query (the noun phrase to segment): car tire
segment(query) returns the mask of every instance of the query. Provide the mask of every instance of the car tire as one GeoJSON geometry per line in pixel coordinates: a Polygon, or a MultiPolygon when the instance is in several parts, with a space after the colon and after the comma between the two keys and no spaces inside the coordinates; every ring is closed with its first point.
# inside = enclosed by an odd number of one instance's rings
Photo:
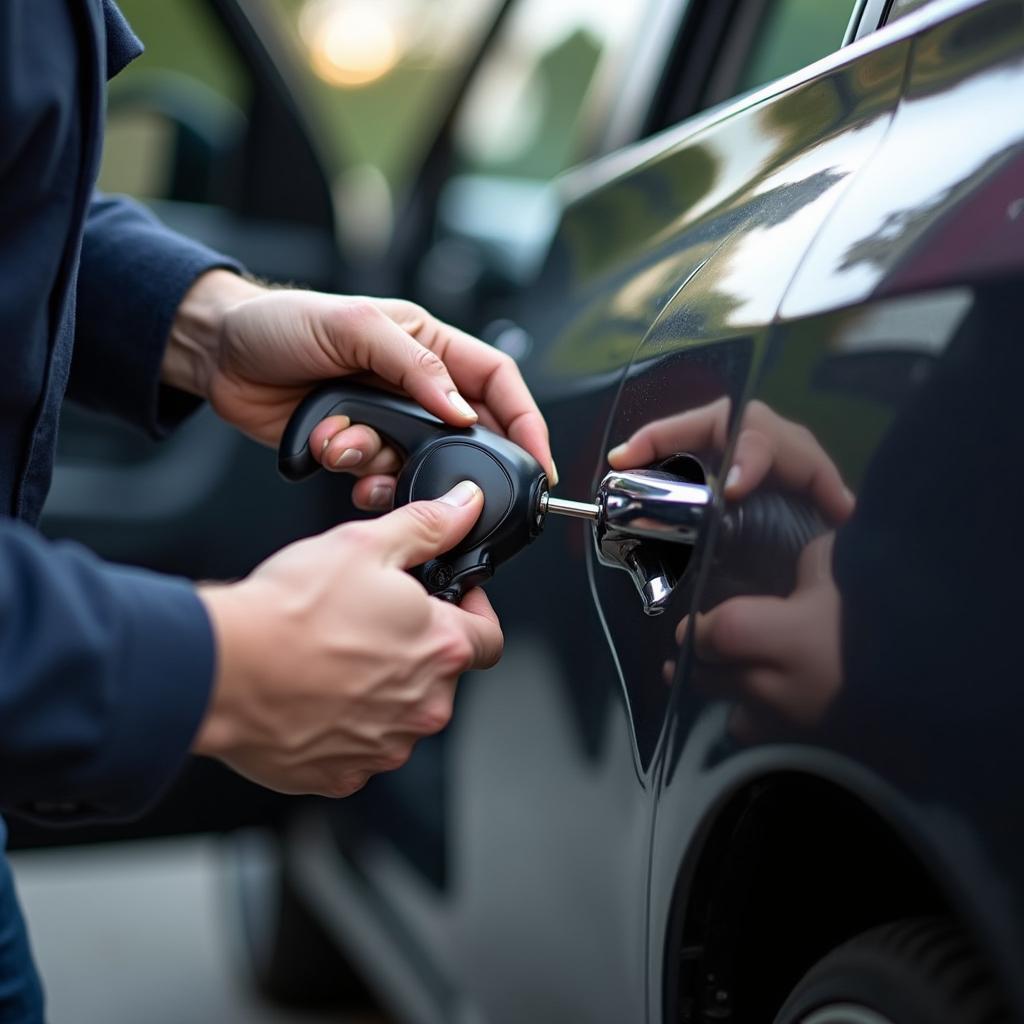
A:
{"type": "Polygon", "coordinates": [[[231,837],[229,858],[231,866],[234,913],[243,968],[258,992],[268,1001],[290,1008],[365,1008],[373,1005],[367,988],[301,898],[284,858],[281,839],[270,834],[250,832],[231,837]]]}
{"type": "Polygon", "coordinates": [[[795,987],[775,1019],[775,1024],[998,1024],[1009,1020],[1001,997],[986,966],[962,928],[944,918],[915,918],[902,920],[871,929],[829,953],[812,968],[795,987]]]}

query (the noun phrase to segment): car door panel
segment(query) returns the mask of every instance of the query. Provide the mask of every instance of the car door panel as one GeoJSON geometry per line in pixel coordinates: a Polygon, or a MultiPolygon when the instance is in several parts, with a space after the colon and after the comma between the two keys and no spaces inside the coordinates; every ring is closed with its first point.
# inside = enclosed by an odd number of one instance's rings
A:
{"type": "MultiPolygon", "coordinates": [[[[663,619],[658,645],[650,641],[637,599],[610,570],[589,564],[591,540],[580,524],[551,522],[540,542],[501,572],[491,588],[511,655],[485,679],[467,679],[447,753],[449,863],[445,894],[409,884],[400,862],[369,856],[359,867],[380,901],[412,927],[416,946],[443,977],[459,977],[467,1014],[497,1021],[642,1019],[645,952],[634,925],[644,919],[644,857],[652,807],[638,735],[648,761],[665,711],[660,695],[652,721],[637,730],[640,691],[634,671],[635,636],[659,658],[667,651],[663,619]],[[558,806],[574,808],[555,842],[547,827],[558,806]],[[610,647],[591,595],[590,576],[614,637],[610,647]],[[592,990],[580,992],[578,978],[595,978],[592,990]],[[487,933],[486,950],[472,938],[487,933]],[[622,823],[609,838],[608,821],[622,823]]],[[[530,313],[545,306],[543,294],[527,296],[520,321],[535,340],[523,370],[545,406],[566,493],[584,497],[603,473],[605,451],[647,412],[683,399],[696,406],[727,393],[739,402],[758,349],[749,327],[773,315],[810,239],[854,171],[877,146],[898,93],[899,62],[884,54],[865,81],[829,71],[796,95],[742,105],[735,117],[681,140],[637,171],[589,195],[568,210],[543,276],[543,292],[561,295],[548,320],[530,313]],[[735,278],[760,267],[756,247],[743,245],[742,231],[760,228],[775,257],[761,293],[751,289],[746,307],[727,300],[735,278]],[[714,352],[709,341],[729,341],[714,352]]]]}
{"type": "MultiPolygon", "coordinates": [[[[964,670],[957,686],[939,671],[873,680],[856,673],[857,657],[867,657],[875,637],[857,633],[851,598],[859,555],[826,518],[824,540],[834,533],[836,554],[800,552],[806,574],[777,620],[776,644],[825,655],[809,676],[767,672],[694,649],[690,629],[672,697],[652,849],[650,943],[667,947],[665,958],[653,958],[651,997],[674,1020],[715,1007],[747,1020],[769,1017],[806,965],[850,933],[925,907],[966,921],[1007,991],[1021,999],[1020,835],[1003,827],[1020,799],[1020,748],[1006,728],[1006,673],[964,670]],[[727,955],[706,922],[712,918],[720,935],[739,928],[747,939],[727,955]],[[767,946],[781,919],[804,944],[767,946]],[[736,835],[744,816],[759,822],[741,841],[716,847],[716,836],[736,835]],[[731,850],[743,850],[747,862],[717,871],[731,850]],[[954,752],[983,749],[989,754],[968,764],[954,752]],[[839,661],[839,617],[851,645],[839,661]],[[769,815],[753,811],[760,799],[772,801],[769,815]]],[[[1015,297],[1024,268],[1019,210],[1022,127],[1014,99],[1021,92],[1024,10],[1019,3],[990,3],[937,15],[914,39],[899,103],[884,139],[812,240],[774,322],[768,323],[748,405],[732,426],[731,438],[769,412],[835,467],[877,524],[901,524],[916,489],[932,513],[919,523],[920,547],[908,540],[891,580],[876,579],[874,601],[907,625],[908,640],[970,595],[948,592],[933,570],[947,558],[952,578],[991,580],[987,566],[959,567],[953,538],[948,556],[935,540],[941,481],[948,466],[952,496],[969,493],[986,459],[980,449],[967,454],[957,440],[958,422],[975,437],[982,429],[975,399],[1002,364],[1012,365],[1015,297]],[[931,566],[933,585],[905,589],[904,567],[931,566]],[[992,350],[983,372],[965,353],[992,350]],[[893,511],[885,512],[884,479],[893,492],[893,511]],[[957,381],[957,365],[975,367],[957,381]]],[[[710,539],[696,607],[712,608],[722,540],[710,539]]],[[[985,523],[993,553],[1013,546],[998,516],[980,509],[970,522],[985,523]]],[[[1006,409],[992,409],[992,444],[1009,433],[1006,409]]],[[[752,627],[754,605],[749,618],[731,617],[734,640],[752,627]]],[[[974,656],[999,663],[1001,644],[974,656]]],[[[966,522],[951,497],[947,522],[966,522]]],[[[968,527],[970,550],[988,546],[968,527]]]]}
{"type": "MultiPolygon", "coordinates": [[[[703,197],[676,217],[671,243],[657,240],[669,252],[612,293],[608,305],[641,320],[671,294],[631,357],[590,482],[592,492],[608,468],[603,454],[649,423],[701,409],[723,399],[738,409],[751,371],[763,353],[764,335],[811,241],[856,172],[870,159],[885,135],[898,94],[905,46],[850,69],[840,68],[776,98],[749,104],[718,125],[704,130],[656,163],[669,181],[683,168],[702,162],[714,168],[714,199],[703,197]]],[[[642,769],[647,766],[660,730],[670,689],[661,678],[675,651],[674,628],[663,624],[692,601],[692,589],[681,588],[664,620],[645,618],[627,577],[594,562],[592,569],[596,597],[624,678],[642,769]]],[[[546,353],[547,365],[565,357],[570,344],[584,345],[585,332],[574,325],[546,353]]],[[[723,450],[699,452],[711,481],[719,480],[723,450]]],[[[655,169],[647,167],[640,174],[647,189],[655,169]]],[[[697,563],[687,573],[692,580],[700,570],[697,563]]],[[[602,196],[594,205],[607,206],[610,198],[602,196]]],[[[637,184],[628,178],[622,188],[635,189],[637,184]]]]}

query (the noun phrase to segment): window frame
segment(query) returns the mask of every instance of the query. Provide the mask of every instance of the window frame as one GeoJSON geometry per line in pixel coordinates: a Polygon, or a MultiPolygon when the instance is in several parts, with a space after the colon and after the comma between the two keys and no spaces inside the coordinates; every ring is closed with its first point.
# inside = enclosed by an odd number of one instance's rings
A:
{"type": "Polygon", "coordinates": [[[885,24],[889,10],[892,5],[892,0],[858,0],[844,40],[844,46],[873,33],[885,24]]]}
{"type": "MultiPolygon", "coordinates": [[[[734,98],[738,95],[735,89],[768,4],[768,0],[691,0],[678,24],[671,55],[665,66],[662,81],[641,137],[669,128],[702,111],[734,98]]],[[[845,34],[832,52],[838,52],[851,41],[868,5],[877,4],[887,7],[890,0],[850,0],[851,15],[845,34]]]]}

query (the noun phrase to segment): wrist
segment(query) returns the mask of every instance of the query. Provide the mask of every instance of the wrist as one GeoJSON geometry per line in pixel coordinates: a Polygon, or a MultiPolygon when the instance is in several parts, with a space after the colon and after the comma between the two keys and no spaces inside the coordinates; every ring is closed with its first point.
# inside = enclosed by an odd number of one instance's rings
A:
{"type": "Polygon", "coordinates": [[[238,744],[240,715],[236,704],[238,691],[244,688],[243,678],[247,671],[246,659],[250,654],[246,625],[250,618],[240,584],[204,584],[197,587],[197,594],[204,605],[211,624],[216,654],[214,677],[205,715],[192,745],[192,752],[203,756],[223,757],[238,744]]]}
{"type": "Polygon", "coordinates": [[[161,379],[167,384],[203,398],[208,398],[210,383],[217,366],[225,316],[241,303],[262,293],[262,287],[229,270],[218,268],[206,272],[196,279],[184,296],[176,311],[161,369],[161,379]]]}

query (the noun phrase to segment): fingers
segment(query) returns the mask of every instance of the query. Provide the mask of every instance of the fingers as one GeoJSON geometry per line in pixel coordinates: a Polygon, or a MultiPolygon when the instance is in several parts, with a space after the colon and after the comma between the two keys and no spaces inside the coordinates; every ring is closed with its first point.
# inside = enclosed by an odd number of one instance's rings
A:
{"type": "MultiPolygon", "coordinates": [[[[324,425],[320,424],[311,437],[312,448],[324,468],[334,472],[346,471],[360,476],[375,474],[394,474],[400,469],[402,462],[396,451],[385,445],[379,434],[370,427],[359,424],[348,426],[327,437],[317,445],[317,434],[324,425]]],[[[344,417],[332,417],[331,419],[347,419],[344,417]]]]}
{"type": "Polygon", "coordinates": [[[338,365],[349,364],[355,369],[368,370],[408,394],[422,406],[446,422],[458,426],[467,426],[477,421],[476,413],[459,391],[440,355],[422,344],[385,312],[382,303],[362,299],[349,302],[340,307],[338,318],[323,325],[329,343],[336,349],[338,365]]]}
{"type": "Polygon", "coordinates": [[[367,525],[375,544],[383,552],[385,563],[404,569],[421,564],[449,550],[466,536],[479,517],[484,505],[483,493],[477,484],[467,480],[461,482],[437,500],[413,502],[383,516],[367,525]]]}
{"type": "Polygon", "coordinates": [[[483,590],[476,588],[465,595],[460,605],[442,605],[443,613],[454,621],[456,626],[471,643],[473,661],[466,667],[474,669],[490,668],[499,661],[503,650],[504,639],[498,618],[483,590]]]}
{"type": "Polygon", "coordinates": [[[705,613],[696,616],[694,621],[686,620],[686,627],[681,623],[677,635],[693,630],[696,656],[705,664],[740,664],[783,665],[792,643],[792,612],[786,599],[773,597],[733,597],[705,613]]]}
{"type": "Polygon", "coordinates": [[[852,513],[854,498],[843,483],[837,468],[814,436],[805,427],[782,418],[761,402],[752,402],[744,416],[744,426],[737,440],[732,466],[727,476],[724,494],[728,500],[740,500],[755,490],[770,473],[781,484],[787,488],[808,495],[828,519],[835,523],[843,522],[852,513]]]}
{"type": "Polygon", "coordinates": [[[546,423],[530,393],[515,362],[497,349],[436,319],[412,304],[383,300],[379,304],[422,344],[442,359],[465,397],[484,405],[504,434],[529,452],[541,463],[553,484],[557,483],[557,471],[552,458],[546,423]]]}
{"type": "Polygon", "coordinates": [[[731,403],[726,396],[705,406],[649,423],[634,433],[631,437],[608,453],[608,461],[615,469],[626,469],[648,465],[680,452],[704,449],[723,450],[727,441],[731,403]]]}
{"type": "Polygon", "coordinates": [[[358,480],[352,489],[352,499],[355,506],[362,510],[370,512],[387,512],[393,507],[396,482],[394,476],[384,475],[371,475],[358,480]]]}

